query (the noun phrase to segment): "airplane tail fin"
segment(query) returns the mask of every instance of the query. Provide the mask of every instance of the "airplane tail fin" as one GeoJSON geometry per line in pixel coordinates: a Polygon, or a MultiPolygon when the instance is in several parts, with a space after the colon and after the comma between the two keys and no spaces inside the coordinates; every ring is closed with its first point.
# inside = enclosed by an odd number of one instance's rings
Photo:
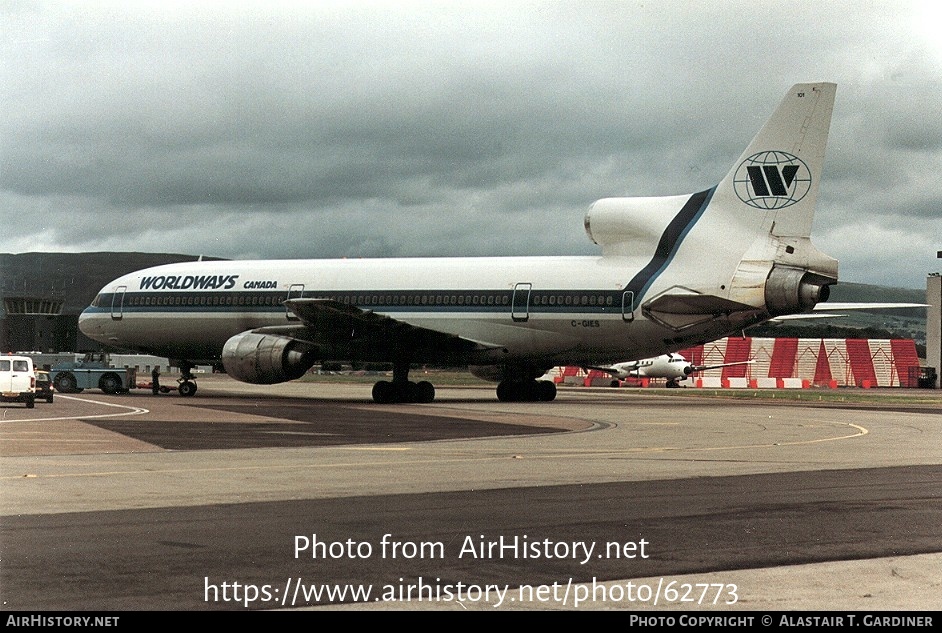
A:
{"type": "Polygon", "coordinates": [[[805,312],[828,298],[830,285],[838,281],[838,262],[816,249],[810,239],[824,162],[825,153],[837,84],[821,82],[793,86],[714,192],[709,213],[716,207],[716,213],[706,221],[700,234],[700,246],[711,235],[728,235],[731,252],[727,264],[735,266],[725,298],[737,303],[763,307],[765,313],[773,315],[805,312]]]}
{"type": "Polygon", "coordinates": [[[824,162],[825,152],[837,84],[821,82],[794,85],[716,189],[714,196],[718,201],[725,200],[759,210],[772,212],[770,231],[775,236],[810,237],[824,162]]]}
{"type": "Polygon", "coordinates": [[[738,259],[757,234],[781,237],[810,237],[814,217],[837,84],[822,82],[794,85],[727,174],[715,187],[695,194],[661,197],[604,198],[592,204],[585,218],[585,227],[590,239],[602,246],[603,254],[628,255],[644,251],[648,243],[679,250],[688,234],[700,233],[722,238],[724,250],[735,251],[738,259]],[[741,251],[736,242],[745,240],[741,251]]]}
{"type": "Polygon", "coordinates": [[[594,202],[583,221],[589,237],[602,247],[603,255],[644,258],[642,267],[625,287],[625,295],[649,317],[677,330],[716,320],[717,315],[739,313],[743,323],[758,322],[771,315],[804,312],[828,298],[828,286],[837,282],[837,261],[814,248],[810,239],[837,84],[823,82],[794,85],[724,178],[715,187],[694,194],[649,198],[607,198],[594,202]],[[675,285],[679,278],[699,280],[683,287],[675,285]],[[676,277],[666,272],[672,269],[686,271],[676,277]]]}

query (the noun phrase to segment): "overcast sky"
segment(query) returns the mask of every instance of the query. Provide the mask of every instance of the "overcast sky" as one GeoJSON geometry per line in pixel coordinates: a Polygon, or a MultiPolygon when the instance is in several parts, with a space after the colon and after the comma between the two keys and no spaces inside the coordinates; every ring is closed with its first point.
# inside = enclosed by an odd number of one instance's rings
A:
{"type": "Polygon", "coordinates": [[[924,289],[928,273],[942,270],[942,80],[942,3],[931,1],[636,1],[248,2],[24,2],[2,0],[0,56],[0,252],[146,251],[245,258],[596,254],[582,224],[588,205],[601,197],[685,194],[709,188],[721,179],[793,83],[830,80],[839,84],[813,237],[816,247],[839,260],[843,281],[924,289]]]}

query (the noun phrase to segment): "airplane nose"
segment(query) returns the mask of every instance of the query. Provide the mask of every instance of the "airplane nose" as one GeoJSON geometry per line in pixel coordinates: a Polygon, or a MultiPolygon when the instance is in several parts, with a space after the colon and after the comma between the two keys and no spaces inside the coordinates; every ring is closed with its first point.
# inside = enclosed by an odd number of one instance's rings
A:
{"type": "Polygon", "coordinates": [[[78,328],[85,336],[90,336],[91,326],[91,320],[87,310],[80,313],[78,320],[78,328]]]}
{"type": "Polygon", "coordinates": [[[78,323],[78,328],[81,333],[92,340],[103,343],[107,343],[109,337],[105,332],[105,323],[102,319],[100,314],[96,314],[88,310],[84,310],[79,316],[78,323]]]}

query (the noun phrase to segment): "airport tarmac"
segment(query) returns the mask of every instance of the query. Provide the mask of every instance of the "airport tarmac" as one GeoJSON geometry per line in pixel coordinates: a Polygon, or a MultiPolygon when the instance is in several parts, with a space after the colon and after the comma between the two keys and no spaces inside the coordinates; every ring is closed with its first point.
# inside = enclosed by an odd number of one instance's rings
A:
{"type": "Polygon", "coordinates": [[[256,610],[261,609],[410,610],[855,611],[939,610],[942,589],[942,400],[936,391],[848,390],[846,403],[803,389],[803,401],[699,397],[663,390],[563,388],[551,403],[500,403],[491,387],[439,386],[435,403],[423,405],[377,405],[370,400],[370,384],[293,383],[271,386],[244,385],[222,376],[206,376],[192,399],[135,390],[128,394],[57,394],[54,403],[0,406],[0,606],[6,611],[256,610]]]}

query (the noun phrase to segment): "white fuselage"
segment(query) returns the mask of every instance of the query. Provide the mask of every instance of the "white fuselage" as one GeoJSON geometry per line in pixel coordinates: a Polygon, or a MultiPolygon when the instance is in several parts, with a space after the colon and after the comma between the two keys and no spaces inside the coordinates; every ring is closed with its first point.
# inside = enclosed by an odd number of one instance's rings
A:
{"type": "MultiPolygon", "coordinates": [[[[221,261],[172,264],[127,274],[108,285],[80,318],[80,327],[87,336],[117,348],[132,349],[166,357],[211,362],[217,360],[227,339],[241,332],[263,327],[298,324],[297,318],[281,304],[285,299],[304,297],[330,298],[422,328],[451,334],[482,344],[482,357],[468,362],[511,361],[523,357],[537,357],[543,362],[605,362],[627,357],[641,357],[678,349],[697,337],[664,343],[664,338],[677,339],[677,334],[645,319],[637,308],[644,296],[625,294],[625,288],[646,262],[635,257],[587,257],[433,258],[239,261],[221,261]]],[[[647,289],[649,295],[668,282],[663,280],[647,289]]]]}
{"type": "Polygon", "coordinates": [[[691,374],[693,365],[682,356],[676,353],[661,355],[654,357],[612,365],[610,369],[619,378],[623,379],[629,377],[642,377],[673,380],[684,380],[691,374]]]}

